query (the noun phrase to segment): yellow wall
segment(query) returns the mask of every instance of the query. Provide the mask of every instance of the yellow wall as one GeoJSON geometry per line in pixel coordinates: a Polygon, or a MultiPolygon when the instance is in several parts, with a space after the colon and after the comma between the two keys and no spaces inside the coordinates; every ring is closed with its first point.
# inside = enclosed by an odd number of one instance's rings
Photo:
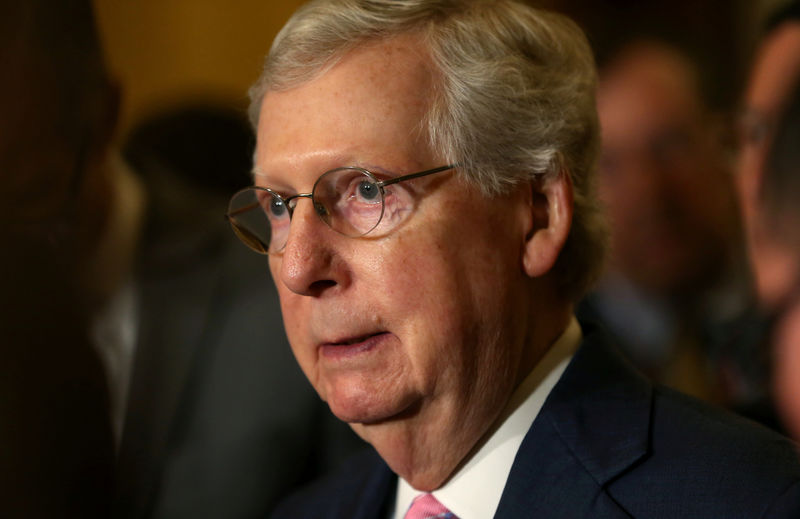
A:
{"type": "Polygon", "coordinates": [[[123,94],[122,133],[140,117],[165,105],[202,98],[217,100],[244,109],[247,105],[246,90],[258,76],[263,59],[275,34],[302,0],[95,0],[97,17],[110,68],[120,82],[123,94]]]}

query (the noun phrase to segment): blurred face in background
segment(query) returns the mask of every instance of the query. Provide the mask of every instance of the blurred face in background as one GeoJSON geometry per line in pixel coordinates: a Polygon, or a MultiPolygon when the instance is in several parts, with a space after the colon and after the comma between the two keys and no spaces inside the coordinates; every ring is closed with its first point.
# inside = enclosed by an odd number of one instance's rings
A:
{"type": "Polygon", "coordinates": [[[612,226],[612,256],[614,268],[645,291],[658,296],[678,296],[708,282],[711,273],[718,272],[736,231],[736,216],[731,181],[724,167],[721,139],[701,102],[699,89],[689,64],[678,53],[658,44],[642,43],[625,48],[608,66],[601,70],[598,94],[598,108],[602,131],[603,147],[598,177],[600,194],[608,210],[612,226]]]}
{"type": "MultiPolygon", "coordinates": [[[[772,333],[773,359],[773,388],[777,406],[788,432],[795,438],[800,438],[800,287],[800,253],[796,239],[787,239],[788,234],[800,233],[800,227],[787,222],[780,226],[771,221],[761,201],[762,184],[766,174],[768,155],[776,135],[776,127],[800,79],[800,22],[793,20],[781,24],[767,36],[757,54],[743,101],[743,111],[740,129],[740,147],[738,184],[750,258],[754,273],[758,296],[767,313],[775,316],[772,333]]],[[[785,214],[785,218],[792,218],[793,214],[785,214]]],[[[796,169],[800,175],[800,163],[796,169]]]]}
{"type": "Polygon", "coordinates": [[[758,295],[764,304],[769,306],[782,299],[798,269],[794,254],[787,254],[768,238],[768,232],[759,221],[759,195],[767,151],[772,140],[775,126],[792,88],[800,76],[800,22],[793,21],[782,24],[768,36],[759,50],[744,97],[742,119],[740,123],[740,149],[737,184],[750,259],[753,269],[758,295]]]}

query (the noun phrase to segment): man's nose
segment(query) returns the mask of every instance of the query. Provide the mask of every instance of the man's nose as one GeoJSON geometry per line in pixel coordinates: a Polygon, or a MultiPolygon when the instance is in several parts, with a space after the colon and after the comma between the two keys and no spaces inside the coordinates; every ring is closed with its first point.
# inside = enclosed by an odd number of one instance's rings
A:
{"type": "Polygon", "coordinates": [[[345,281],[345,273],[340,256],[336,252],[334,242],[342,238],[323,222],[317,213],[310,199],[304,200],[300,199],[294,209],[288,239],[283,252],[280,273],[281,280],[289,289],[297,294],[318,297],[340,285],[345,281]]]}

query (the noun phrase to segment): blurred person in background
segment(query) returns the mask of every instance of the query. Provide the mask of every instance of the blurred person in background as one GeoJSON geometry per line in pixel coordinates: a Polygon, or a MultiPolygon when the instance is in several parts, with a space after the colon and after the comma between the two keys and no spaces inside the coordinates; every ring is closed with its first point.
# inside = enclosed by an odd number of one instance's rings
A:
{"type": "Polygon", "coordinates": [[[776,122],[789,99],[793,87],[800,77],[800,3],[793,2],[773,16],[768,24],[766,33],[757,51],[744,96],[739,130],[740,146],[737,182],[750,259],[754,273],[756,289],[762,302],[768,305],[775,302],[786,287],[786,280],[794,274],[790,265],[784,265],[782,251],[773,251],[773,242],[765,235],[766,228],[756,224],[759,210],[759,195],[765,172],[765,158],[774,134],[776,122]]]}
{"type": "MultiPolygon", "coordinates": [[[[293,360],[284,334],[276,293],[263,264],[233,237],[223,216],[230,193],[249,184],[253,138],[244,114],[206,102],[168,108],[146,118],[129,133],[122,154],[142,185],[148,201],[134,267],[127,288],[120,291],[122,309],[133,299],[135,341],[128,342],[130,384],[116,383],[120,401],[117,418],[121,431],[117,517],[252,517],[266,513],[274,502],[296,485],[328,469],[358,441],[352,432],[336,420],[307,384],[293,360]]],[[[114,332],[117,323],[111,319],[104,330],[114,332]]]]}
{"type": "Polygon", "coordinates": [[[730,168],[728,163],[723,119],[709,93],[708,79],[701,72],[702,64],[682,45],[654,35],[631,37],[599,49],[598,109],[603,140],[598,176],[599,195],[607,207],[611,223],[612,254],[609,268],[595,292],[587,300],[582,311],[594,313],[621,338],[623,347],[637,366],[658,381],[714,403],[725,405],[774,425],[771,411],[764,403],[765,362],[753,362],[759,357],[758,336],[760,329],[753,307],[730,168]]]}
{"type": "Polygon", "coordinates": [[[89,0],[61,3],[12,1],[2,20],[3,60],[14,73],[3,81],[0,196],[8,214],[0,224],[4,244],[2,290],[3,375],[0,379],[1,517],[236,517],[250,517],[266,513],[278,497],[322,468],[353,435],[337,422],[346,437],[327,427],[329,413],[306,383],[288,352],[276,300],[264,267],[230,236],[223,216],[226,196],[212,190],[198,169],[200,163],[217,178],[245,180],[250,155],[248,132],[234,130],[228,119],[213,116],[185,117],[183,126],[157,120],[153,125],[168,131],[143,130],[128,148],[132,169],[113,146],[119,96],[106,70],[89,0]]]}
{"type": "Polygon", "coordinates": [[[740,133],[738,184],[750,258],[760,302],[765,313],[772,316],[773,390],[778,409],[787,429],[796,438],[800,438],[800,338],[798,334],[798,276],[800,272],[800,202],[800,157],[798,153],[800,114],[798,86],[800,82],[800,3],[794,1],[774,16],[758,50],[744,96],[740,133]]]}
{"type": "Polygon", "coordinates": [[[103,64],[88,2],[54,3],[28,0],[5,2],[0,24],[0,60],[6,72],[0,86],[0,202],[6,214],[0,220],[0,376],[0,516],[14,518],[109,517],[114,459],[105,373],[88,335],[95,294],[94,279],[100,280],[105,273],[94,270],[93,260],[107,232],[106,224],[113,210],[111,181],[102,167],[116,114],[116,98],[103,64]]]}
{"type": "Polygon", "coordinates": [[[787,429],[794,438],[800,440],[800,88],[796,88],[789,104],[777,129],[766,164],[759,201],[761,208],[755,224],[764,227],[764,239],[769,241],[772,254],[782,256],[779,260],[785,277],[780,292],[773,293],[766,304],[772,318],[772,335],[775,399],[787,429]]]}

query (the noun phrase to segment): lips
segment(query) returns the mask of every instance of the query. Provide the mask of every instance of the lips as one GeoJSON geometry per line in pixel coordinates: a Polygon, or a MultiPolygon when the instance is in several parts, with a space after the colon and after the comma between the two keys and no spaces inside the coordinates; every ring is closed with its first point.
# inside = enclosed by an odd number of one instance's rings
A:
{"type": "Polygon", "coordinates": [[[363,342],[374,336],[379,334],[372,334],[348,340],[332,344],[335,346],[347,346],[363,342]]]}
{"type": "Polygon", "coordinates": [[[379,332],[361,336],[343,339],[336,342],[323,343],[320,347],[321,352],[323,356],[331,358],[342,358],[354,356],[371,351],[385,341],[389,336],[388,332],[379,332]]]}

